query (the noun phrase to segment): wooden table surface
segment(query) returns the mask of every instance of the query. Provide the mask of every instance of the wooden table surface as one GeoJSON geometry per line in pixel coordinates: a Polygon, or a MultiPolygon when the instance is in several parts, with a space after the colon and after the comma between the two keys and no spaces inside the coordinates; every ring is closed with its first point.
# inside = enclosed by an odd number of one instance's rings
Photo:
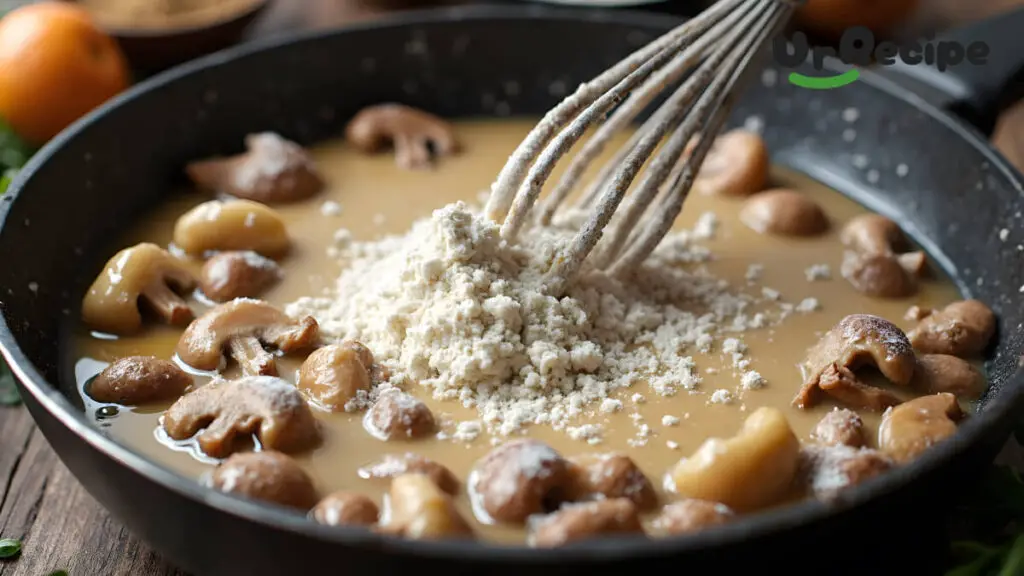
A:
{"type": "MultiPolygon", "coordinates": [[[[45,576],[56,570],[65,570],[72,576],[185,576],[132,535],[90,497],[58,459],[23,407],[0,407],[0,537],[21,539],[24,545],[21,557],[12,561],[0,561],[0,576],[45,576]]],[[[321,26],[373,16],[379,9],[351,0],[289,0],[279,2],[257,29],[258,34],[283,28],[321,26]]],[[[947,24],[970,21],[1010,7],[1024,4],[1024,0],[925,0],[916,21],[947,24]]],[[[992,141],[1020,169],[1024,170],[1024,102],[1004,113],[992,141]]]]}

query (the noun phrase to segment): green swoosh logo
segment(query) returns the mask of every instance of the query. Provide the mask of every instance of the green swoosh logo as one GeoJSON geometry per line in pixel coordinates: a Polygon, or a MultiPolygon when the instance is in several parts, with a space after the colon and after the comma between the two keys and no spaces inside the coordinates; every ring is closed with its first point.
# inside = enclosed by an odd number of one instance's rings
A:
{"type": "Polygon", "coordinates": [[[841,87],[850,84],[858,79],[860,74],[858,70],[854,68],[849,70],[842,74],[836,76],[826,77],[810,77],[794,72],[789,74],[789,80],[791,84],[804,88],[818,90],[831,89],[841,87]]]}

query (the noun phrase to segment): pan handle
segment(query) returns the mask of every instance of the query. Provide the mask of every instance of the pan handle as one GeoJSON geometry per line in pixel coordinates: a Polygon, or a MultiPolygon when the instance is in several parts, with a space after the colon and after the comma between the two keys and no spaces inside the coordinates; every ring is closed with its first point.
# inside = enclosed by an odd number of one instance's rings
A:
{"type": "Polygon", "coordinates": [[[956,114],[986,135],[992,135],[999,113],[1024,95],[1024,7],[1019,7],[978,22],[948,31],[936,37],[929,43],[935,47],[940,42],[954,42],[963,48],[982,40],[988,47],[987,61],[977,65],[966,63],[940,71],[936,65],[921,63],[912,66],[901,60],[889,66],[881,67],[875,71],[888,79],[912,91],[930,103],[956,114]]]}

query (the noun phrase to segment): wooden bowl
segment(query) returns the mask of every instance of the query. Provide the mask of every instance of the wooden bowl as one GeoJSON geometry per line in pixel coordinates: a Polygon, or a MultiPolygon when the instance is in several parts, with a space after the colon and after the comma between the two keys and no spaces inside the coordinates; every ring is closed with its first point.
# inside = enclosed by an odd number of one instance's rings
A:
{"type": "Polygon", "coordinates": [[[165,28],[130,28],[99,25],[120,44],[133,70],[147,75],[239,43],[246,31],[269,6],[272,0],[259,0],[243,10],[219,20],[195,25],[187,25],[165,28]]]}

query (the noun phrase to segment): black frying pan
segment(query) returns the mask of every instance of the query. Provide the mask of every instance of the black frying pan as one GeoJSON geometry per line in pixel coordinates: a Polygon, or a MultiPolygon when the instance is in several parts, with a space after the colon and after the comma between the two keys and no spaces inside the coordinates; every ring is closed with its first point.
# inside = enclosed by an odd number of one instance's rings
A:
{"type": "MultiPolygon", "coordinates": [[[[271,129],[304,143],[339,135],[346,119],[363,106],[395,99],[449,117],[494,115],[496,103],[505,102],[516,115],[540,115],[560,99],[549,90],[554,82],[573,88],[678,21],[642,14],[560,11],[535,7],[458,9],[402,16],[391,22],[237,48],[179,68],[140,85],[59,136],[31,160],[2,202],[0,290],[4,316],[0,345],[18,377],[25,402],[50,443],[91,494],[165,557],[194,573],[215,575],[320,574],[401,574],[439,569],[448,574],[587,574],[602,568],[652,573],[723,574],[780,570],[790,573],[932,573],[943,558],[942,521],[952,499],[994,456],[1024,404],[1024,376],[1019,362],[1024,344],[1024,266],[1016,245],[1024,243],[1024,198],[1020,175],[989,147],[982,134],[886,79],[867,72],[859,82],[835,91],[809,91],[783,82],[757,83],[732,117],[734,126],[753,116],[761,117],[774,160],[804,171],[898,221],[952,275],[966,294],[986,301],[1000,317],[1000,334],[987,363],[992,385],[980,402],[980,411],[957,435],[912,464],[852,490],[832,505],[809,501],[686,538],[654,541],[608,540],[550,552],[460,543],[403,542],[358,531],[318,526],[293,513],[207,490],[117,444],[88,422],[76,402],[64,341],[85,289],[106,258],[120,229],[171,192],[185,160],[237,151],[246,132],[271,129]],[[406,51],[407,41],[424,41],[428,51],[406,51]],[[853,107],[860,117],[850,126],[841,111],[853,107]],[[504,91],[510,80],[520,84],[516,94],[504,91]],[[852,126],[857,134],[851,143],[843,132],[852,126]],[[897,557],[913,563],[896,568],[897,557]],[[996,232],[1009,230],[1005,243],[996,232]]],[[[1024,52],[1012,47],[1024,26],[1020,10],[985,33],[994,57],[976,104],[998,93],[1024,52]]]]}

